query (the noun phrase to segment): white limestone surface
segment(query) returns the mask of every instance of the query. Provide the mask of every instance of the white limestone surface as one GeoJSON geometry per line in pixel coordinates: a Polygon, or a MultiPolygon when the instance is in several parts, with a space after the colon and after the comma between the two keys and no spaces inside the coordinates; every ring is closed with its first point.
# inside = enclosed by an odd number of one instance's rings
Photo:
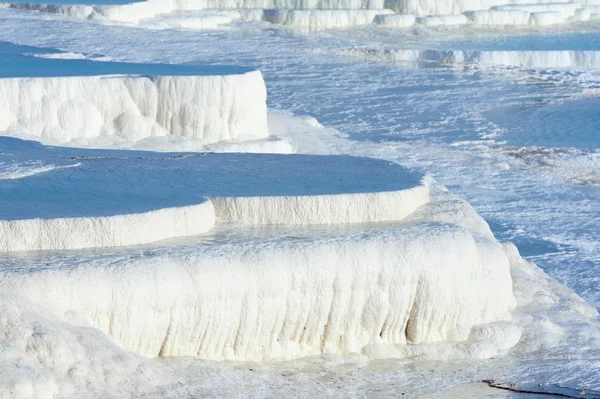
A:
{"type": "Polygon", "coordinates": [[[194,235],[205,233],[213,227],[215,222],[215,216],[212,203],[207,201],[193,206],[160,209],[143,213],[114,215],[115,216],[10,220],[0,220],[0,252],[13,251],[52,250],[112,247],[145,244],[169,238],[194,235]]]}
{"type": "MultiPolygon", "coordinates": [[[[152,29],[175,29],[198,30],[204,30],[217,29],[234,21],[242,18],[242,13],[236,10],[204,10],[202,11],[183,13],[177,13],[167,18],[161,17],[145,19],[139,23],[141,27],[152,29]]],[[[252,20],[252,18],[243,18],[246,20],[252,20]]],[[[243,13],[245,16],[250,14],[248,13],[243,13]]]]}
{"type": "Polygon", "coordinates": [[[590,20],[593,13],[593,8],[587,7],[583,7],[583,8],[576,10],[574,17],[573,15],[573,20],[576,21],[586,21],[590,20]]]}
{"type": "Polygon", "coordinates": [[[134,24],[138,24],[144,20],[156,17],[160,15],[183,11],[194,11],[212,9],[228,10],[237,9],[297,9],[301,10],[310,9],[335,10],[350,9],[365,9],[380,10],[384,8],[384,0],[201,0],[149,0],[129,4],[113,5],[67,5],[24,3],[0,3],[0,7],[61,14],[69,17],[117,22],[134,24]]]}
{"type": "Polygon", "coordinates": [[[60,14],[76,18],[89,18],[94,11],[94,6],[88,5],[47,4],[37,3],[15,3],[5,2],[0,4],[0,8],[9,8],[23,10],[44,12],[60,14]]]}
{"type": "Polygon", "coordinates": [[[507,0],[446,0],[442,1],[436,0],[385,0],[385,7],[399,14],[412,14],[421,16],[434,15],[452,15],[461,14],[466,11],[471,10],[484,10],[496,5],[506,4],[507,0]]]}
{"type": "Polygon", "coordinates": [[[386,192],[309,196],[238,197],[227,197],[211,198],[215,208],[216,216],[225,221],[234,221],[252,224],[337,224],[377,222],[401,220],[412,213],[419,207],[427,203],[429,199],[429,188],[423,184],[412,188],[403,190],[386,192]]]}
{"type": "Polygon", "coordinates": [[[439,15],[435,16],[417,17],[416,22],[424,26],[430,27],[439,26],[465,25],[468,21],[467,17],[463,15],[439,15]]]}
{"type": "MultiPolygon", "coordinates": [[[[326,353],[357,353],[369,346],[398,345],[463,341],[468,339],[474,326],[508,319],[514,300],[508,260],[502,246],[494,239],[485,223],[469,206],[446,193],[437,191],[433,201],[416,212],[405,223],[351,230],[295,230],[247,231],[222,230],[207,241],[201,240],[158,247],[146,255],[134,250],[99,256],[89,254],[79,261],[80,267],[32,269],[27,273],[11,273],[9,261],[0,274],[1,293],[15,295],[16,300],[32,303],[48,315],[64,321],[65,315],[76,315],[81,322],[99,329],[121,348],[149,357],[187,355],[216,360],[250,360],[289,359],[326,353]]],[[[75,253],[45,257],[46,264],[66,264],[75,253]]],[[[494,334],[489,331],[483,338],[489,341],[494,334]]],[[[490,356],[487,350],[473,356],[490,356]]]]}
{"type": "Polygon", "coordinates": [[[60,5],[13,3],[0,3],[0,7],[57,13],[73,17],[133,24],[155,29],[175,28],[192,29],[213,29],[229,23],[240,17],[251,22],[263,20],[274,23],[315,29],[340,27],[369,24],[373,22],[398,28],[408,26],[408,19],[377,18],[377,14],[386,15],[390,10],[402,16],[415,15],[421,18],[421,24],[430,27],[462,25],[466,23],[463,12],[472,23],[480,25],[523,25],[544,26],[576,21],[588,21],[594,12],[582,10],[587,5],[594,6],[593,0],[570,2],[559,0],[349,0],[209,0],[202,1],[190,0],[149,0],[129,4],[113,5],[60,5]],[[185,12],[197,12],[202,10],[235,10],[236,14],[185,15],[185,12]],[[559,14],[544,14],[550,12],[559,14]]]}
{"type": "Polygon", "coordinates": [[[572,68],[598,68],[600,65],[600,52],[596,51],[562,51],[489,51],[480,53],[478,63],[486,65],[500,65],[535,68],[537,67],[572,68]]]}
{"type": "Polygon", "coordinates": [[[384,9],[384,0],[204,0],[200,1],[196,0],[179,0],[176,2],[178,10],[185,10],[194,9],[197,7],[202,7],[206,9],[300,9],[321,9],[325,10],[338,9],[384,9]]]}
{"type": "Polygon", "coordinates": [[[60,317],[46,313],[34,303],[30,303],[1,293],[0,299],[0,352],[2,356],[0,362],[0,390],[2,398],[19,399],[44,399],[88,397],[114,397],[123,396],[126,391],[138,393],[152,391],[158,379],[169,379],[160,369],[149,360],[127,352],[110,341],[109,337],[78,319],[76,315],[60,317]]]}
{"type": "Polygon", "coordinates": [[[377,15],[374,20],[374,23],[387,27],[396,28],[407,28],[413,26],[416,20],[415,15],[411,15],[403,14],[405,15],[397,14],[387,14],[383,15],[377,15]]]}
{"type": "Polygon", "coordinates": [[[574,16],[576,11],[581,8],[581,5],[577,3],[570,3],[566,2],[564,3],[543,3],[521,4],[507,4],[493,7],[493,9],[498,10],[514,10],[525,11],[533,13],[542,12],[558,12],[568,17],[574,16]]]}
{"type": "MultiPolygon", "coordinates": [[[[531,13],[530,25],[539,26],[546,26],[566,23],[568,20],[568,16],[561,12],[557,11],[543,11],[541,12],[535,12],[531,13]]],[[[580,20],[586,20],[590,18],[588,16],[586,19],[584,13],[578,12],[576,17],[580,20]]]]}
{"type": "Polygon", "coordinates": [[[244,73],[212,76],[138,76],[132,75],[46,77],[20,77],[0,79],[0,129],[18,132],[60,142],[68,142],[78,139],[91,139],[106,136],[115,136],[127,141],[136,141],[152,137],[177,136],[199,139],[207,143],[233,139],[242,136],[259,138],[268,136],[266,110],[266,89],[260,71],[249,71],[244,73]]]}
{"type": "Polygon", "coordinates": [[[481,10],[477,11],[468,11],[463,14],[474,24],[487,26],[502,25],[529,25],[531,13],[523,10],[481,10]]]}
{"type": "Polygon", "coordinates": [[[378,15],[392,14],[393,12],[389,10],[299,10],[277,9],[265,10],[263,16],[264,20],[271,23],[291,26],[312,29],[316,29],[344,27],[371,24],[378,15]]]}
{"type": "Polygon", "coordinates": [[[55,4],[8,2],[4,3],[0,3],[0,7],[43,12],[54,13],[71,17],[78,18],[98,20],[106,20],[129,23],[139,23],[142,19],[151,18],[161,14],[177,11],[176,3],[172,0],[151,0],[149,1],[142,1],[128,4],[112,5],[55,4]]]}
{"type": "Polygon", "coordinates": [[[380,61],[393,62],[422,63],[462,64],[486,66],[503,66],[531,68],[598,68],[600,64],[600,52],[596,51],[561,50],[545,51],[474,51],[452,50],[390,50],[354,48],[340,51],[339,53],[349,55],[376,59],[380,61]]]}

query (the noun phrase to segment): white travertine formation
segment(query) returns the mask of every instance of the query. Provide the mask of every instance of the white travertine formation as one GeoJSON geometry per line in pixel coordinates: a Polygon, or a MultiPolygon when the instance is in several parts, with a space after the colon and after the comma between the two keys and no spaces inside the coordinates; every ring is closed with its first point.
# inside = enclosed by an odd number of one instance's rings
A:
{"type": "Polygon", "coordinates": [[[576,11],[581,8],[581,5],[574,3],[535,3],[531,4],[507,4],[493,7],[493,9],[498,10],[514,10],[525,11],[533,13],[542,12],[558,12],[568,17],[574,16],[576,11]]]}
{"type": "MultiPolygon", "coordinates": [[[[180,29],[199,30],[216,29],[233,21],[238,20],[243,17],[242,14],[250,16],[249,13],[242,13],[236,10],[207,10],[201,13],[179,13],[175,16],[168,18],[152,18],[144,20],[141,24],[142,27],[147,27],[153,29],[180,29]]],[[[249,21],[254,20],[251,18],[243,18],[249,21]]]]}
{"type": "Polygon", "coordinates": [[[212,203],[206,201],[197,205],[182,207],[161,209],[142,213],[128,214],[100,217],[59,218],[41,219],[9,220],[0,220],[0,252],[13,251],[54,250],[111,247],[145,244],[170,238],[195,235],[204,233],[213,227],[215,222],[215,216],[212,203]]]}
{"type": "Polygon", "coordinates": [[[600,52],[596,51],[572,51],[567,50],[563,51],[492,51],[480,52],[478,62],[484,65],[499,65],[523,67],[546,67],[561,68],[565,67],[576,68],[597,68],[600,64],[600,52]]]}
{"type": "Polygon", "coordinates": [[[531,68],[545,67],[552,68],[598,68],[600,64],[600,51],[573,51],[569,50],[543,51],[493,51],[429,50],[391,50],[369,49],[348,49],[339,53],[348,55],[366,57],[388,62],[426,62],[450,64],[467,64],[487,66],[509,66],[531,68]]]}
{"type": "Polygon", "coordinates": [[[307,196],[235,197],[210,198],[215,208],[216,214],[221,220],[251,224],[338,224],[380,222],[387,221],[398,221],[413,213],[417,208],[427,203],[429,199],[429,190],[424,184],[406,190],[372,193],[341,194],[337,195],[307,196]]]}
{"type": "MultiPolygon", "coordinates": [[[[565,23],[568,19],[568,16],[561,12],[555,11],[545,11],[541,12],[535,12],[531,13],[530,22],[531,25],[540,26],[546,26],[565,23]]],[[[581,20],[588,20],[589,17],[585,18],[585,15],[579,12],[579,13],[576,12],[578,17],[581,20]]]]}
{"type": "Polygon", "coordinates": [[[416,20],[415,15],[403,14],[386,14],[384,15],[377,15],[374,20],[374,23],[387,27],[396,28],[407,28],[413,26],[416,20]]]}
{"type": "Polygon", "coordinates": [[[468,21],[467,17],[463,15],[439,15],[435,16],[417,17],[416,22],[424,26],[430,27],[437,26],[442,26],[463,25],[469,22],[468,21]]]}
{"type": "Polygon", "coordinates": [[[159,15],[180,11],[193,11],[209,9],[313,9],[331,10],[350,9],[380,10],[384,8],[384,0],[150,0],[122,5],[100,5],[96,6],[82,5],[59,5],[16,3],[0,3],[0,7],[4,7],[36,11],[56,13],[77,18],[104,20],[137,24],[142,20],[155,17],[159,15]]]}
{"type": "Polygon", "coordinates": [[[135,141],[151,137],[168,136],[179,136],[197,139],[210,143],[246,136],[260,138],[268,136],[267,125],[266,89],[260,71],[251,71],[246,73],[209,76],[96,76],[25,78],[10,78],[0,79],[0,129],[17,131],[61,142],[105,136],[117,136],[128,141],[135,141]]]}
{"type": "Polygon", "coordinates": [[[10,8],[24,10],[54,13],[68,16],[76,18],[81,18],[85,19],[90,17],[94,12],[95,7],[90,5],[73,5],[59,4],[61,5],[53,4],[29,3],[0,3],[0,8],[10,8]]]}
{"type": "MultiPolygon", "coordinates": [[[[3,294],[11,293],[21,300],[37,304],[48,314],[61,319],[66,314],[74,314],[106,334],[120,347],[145,356],[167,356],[190,355],[217,360],[248,360],[289,359],[325,353],[354,353],[370,345],[399,345],[468,340],[473,326],[504,320],[514,304],[508,260],[501,245],[494,239],[484,221],[466,204],[443,192],[436,192],[431,204],[423,206],[409,217],[409,223],[364,231],[331,233],[325,238],[312,235],[263,237],[258,241],[241,236],[234,246],[221,244],[218,239],[178,251],[158,249],[149,256],[122,256],[109,259],[110,267],[54,268],[52,274],[33,270],[26,274],[0,273],[0,288],[3,294]]],[[[108,260],[99,257],[86,260],[90,265],[108,260]]],[[[483,338],[498,336],[488,331],[483,338]]]]}
{"type": "Polygon", "coordinates": [[[264,10],[263,19],[271,23],[314,29],[354,26],[360,25],[371,24],[378,15],[386,14],[392,14],[391,10],[300,10],[275,9],[271,10],[264,10]]]}
{"type": "Polygon", "coordinates": [[[531,12],[519,10],[482,10],[478,11],[468,11],[463,14],[473,23],[477,25],[489,26],[500,25],[529,25],[531,12]]]}
{"type": "Polygon", "coordinates": [[[595,19],[593,8],[599,0],[587,0],[572,2],[560,0],[350,0],[150,0],[123,5],[60,5],[9,3],[0,3],[0,7],[6,7],[64,14],[73,17],[136,24],[151,28],[211,29],[241,17],[247,21],[262,21],[317,29],[342,27],[375,23],[396,28],[409,27],[410,17],[397,19],[384,17],[389,10],[403,16],[419,15],[418,22],[427,27],[452,26],[467,24],[464,13],[471,22],[478,25],[522,25],[543,26],[595,19]],[[240,14],[192,16],[180,15],[185,11],[197,11],[202,10],[237,10],[240,14]]]}
{"type": "Polygon", "coordinates": [[[392,10],[397,13],[402,14],[413,14],[422,16],[433,15],[452,15],[461,14],[468,10],[484,10],[496,5],[505,4],[507,0],[446,0],[442,1],[436,0],[385,0],[385,7],[392,10]]]}
{"type": "Polygon", "coordinates": [[[321,9],[325,10],[340,9],[384,9],[384,0],[180,0],[175,3],[177,4],[177,9],[182,10],[196,9],[201,6],[204,9],[300,9],[321,9]]]}

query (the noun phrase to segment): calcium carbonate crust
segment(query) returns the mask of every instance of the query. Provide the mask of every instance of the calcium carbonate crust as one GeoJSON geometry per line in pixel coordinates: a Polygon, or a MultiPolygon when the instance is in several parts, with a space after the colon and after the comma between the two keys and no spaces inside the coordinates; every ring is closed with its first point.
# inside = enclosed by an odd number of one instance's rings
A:
{"type": "Polygon", "coordinates": [[[207,144],[242,137],[263,138],[268,136],[267,121],[266,88],[260,71],[255,70],[246,73],[210,76],[93,76],[26,78],[0,78],[0,130],[20,132],[61,143],[67,143],[73,140],[115,136],[130,142],[156,137],[173,136],[197,139],[207,144]]]}
{"type": "Polygon", "coordinates": [[[114,385],[133,392],[152,392],[156,380],[167,385],[177,381],[162,364],[138,356],[195,356],[203,359],[257,361],[288,359],[325,354],[361,353],[369,358],[410,357],[433,360],[497,357],[516,345],[520,351],[538,350],[549,337],[532,335],[531,316],[521,314],[540,298],[569,297],[569,303],[557,298],[564,312],[581,312],[581,322],[598,314],[564,287],[560,290],[542,271],[523,261],[514,246],[498,244],[487,225],[468,204],[429,181],[429,201],[399,222],[350,230],[326,230],[321,234],[288,228],[254,238],[256,230],[245,236],[243,228],[223,226],[210,240],[160,246],[149,252],[132,249],[105,255],[69,253],[12,262],[8,257],[0,277],[1,305],[0,340],[8,361],[0,364],[4,374],[0,389],[11,397],[46,397],[75,395],[78,390],[110,395],[114,385]],[[514,309],[513,279],[516,275],[520,308],[514,309]],[[12,263],[29,269],[27,273],[13,272],[12,263]],[[43,258],[44,269],[36,263],[43,258]]]}
{"type": "Polygon", "coordinates": [[[367,58],[385,62],[430,63],[482,66],[503,66],[529,68],[598,68],[600,64],[600,51],[561,50],[547,51],[502,51],[498,50],[482,51],[447,50],[390,50],[353,48],[339,51],[340,54],[367,58]]]}
{"type": "MultiPolygon", "coordinates": [[[[514,305],[509,263],[502,246],[493,238],[487,226],[469,206],[446,193],[436,192],[432,202],[421,207],[402,223],[349,233],[341,232],[318,237],[312,235],[261,237],[260,243],[242,235],[235,245],[212,243],[155,251],[152,256],[142,256],[92,257],[81,266],[69,269],[53,268],[51,272],[34,269],[25,274],[1,273],[0,282],[3,293],[14,293],[18,299],[33,303],[61,320],[68,314],[75,314],[87,324],[99,329],[121,348],[145,356],[193,356],[215,360],[261,360],[290,359],[327,353],[367,353],[375,347],[442,342],[468,341],[474,326],[510,319],[509,312],[514,305]],[[110,267],[100,266],[108,260],[110,267]]],[[[478,334],[488,349],[473,356],[486,357],[507,346],[506,326],[501,324],[496,335],[492,324],[485,334],[478,334]],[[490,352],[489,345],[499,346],[490,352]]]]}
{"type": "Polygon", "coordinates": [[[250,22],[263,21],[297,27],[313,29],[322,29],[362,25],[373,23],[394,28],[407,28],[415,23],[428,27],[438,27],[466,25],[489,26],[497,25],[516,26],[545,26],[598,19],[597,0],[581,0],[569,3],[558,0],[356,0],[349,1],[327,0],[149,0],[123,5],[58,5],[15,3],[0,3],[0,7],[21,9],[62,14],[72,17],[131,24],[157,29],[172,28],[195,29],[211,29],[238,19],[243,19],[250,22]],[[204,15],[196,14],[186,17],[184,11],[210,11],[204,15]],[[394,13],[403,18],[390,18],[385,16],[394,13]],[[214,10],[223,10],[222,14],[215,14],[214,10]]]}
{"type": "MultiPolygon", "coordinates": [[[[219,363],[193,363],[197,365],[216,365],[212,367],[195,369],[191,375],[183,377],[190,362],[173,360],[165,364],[130,353],[119,347],[104,333],[90,324],[83,313],[55,308],[55,302],[41,309],[39,305],[48,295],[39,290],[39,284],[45,277],[39,274],[29,282],[24,278],[10,281],[10,275],[4,273],[0,279],[3,289],[0,299],[0,346],[4,360],[0,364],[3,377],[0,381],[0,389],[7,398],[43,398],[91,396],[102,397],[118,396],[128,392],[159,397],[164,390],[169,391],[184,384],[197,384],[199,378],[214,379],[217,372],[222,380],[239,378],[235,364],[219,363]],[[29,301],[5,288],[28,287],[23,293],[34,301],[29,301]]],[[[581,334],[588,335],[597,324],[598,312],[566,287],[558,284],[532,263],[524,262],[513,244],[504,244],[503,249],[509,262],[518,306],[512,312],[514,322],[502,321],[473,326],[467,340],[455,343],[446,342],[412,345],[393,345],[377,344],[367,345],[363,351],[369,358],[417,356],[422,359],[441,360],[491,356],[508,351],[508,356],[527,357],[528,353],[547,350],[573,338],[573,319],[580,326],[581,334]],[[515,343],[521,337],[520,341],[511,349],[504,349],[515,343]]],[[[269,368],[262,375],[258,364],[243,378],[257,378],[260,382],[273,371],[269,368]]],[[[63,279],[69,278],[63,274],[47,274],[52,293],[63,279]]],[[[177,331],[176,326],[182,326],[180,317],[172,317],[171,331],[177,331]]],[[[122,319],[116,318],[117,323],[108,331],[115,332],[122,327],[122,319]]],[[[132,284],[122,283],[128,287],[136,288],[129,270],[125,275],[132,284]]],[[[77,286],[74,291],[67,290],[66,297],[80,295],[77,286]]],[[[478,225],[477,230],[486,231],[477,221],[472,219],[471,224],[478,225]]],[[[164,288],[172,287],[174,282],[167,279],[164,288]]],[[[220,388],[208,388],[209,392],[221,392],[220,388]]],[[[163,274],[158,274],[155,281],[162,281],[163,274]]],[[[89,279],[95,278],[92,274],[82,275],[89,279]]],[[[150,270],[145,276],[143,282],[149,279],[150,270]]],[[[87,296],[91,302],[93,293],[87,296]]]]}
{"type": "Polygon", "coordinates": [[[53,250],[112,247],[145,244],[170,238],[195,235],[204,233],[212,229],[215,223],[215,217],[213,205],[209,200],[200,204],[191,206],[161,209],[149,212],[101,217],[90,217],[14,220],[0,220],[0,252],[15,251],[53,250]]]}
{"type": "Polygon", "coordinates": [[[229,197],[211,198],[218,218],[224,221],[251,224],[264,224],[268,225],[287,224],[305,225],[310,224],[337,224],[397,221],[401,220],[412,213],[419,207],[427,203],[429,199],[429,188],[425,185],[421,185],[403,190],[385,192],[304,196],[241,197],[229,197]]]}

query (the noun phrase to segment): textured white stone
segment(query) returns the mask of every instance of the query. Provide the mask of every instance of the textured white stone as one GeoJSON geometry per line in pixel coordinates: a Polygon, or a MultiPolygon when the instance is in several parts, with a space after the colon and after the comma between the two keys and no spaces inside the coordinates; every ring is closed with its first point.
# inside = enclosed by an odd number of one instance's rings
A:
{"type": "Polygon", "coordinates": [[[174,208],[167,208],[143,213],[98,217],[10,220],[0,220],[0,252],[9,251],[52,250],[103,247],[111,247],[144,244],[170,238],[200,234],[209,230],[214,226],[215,216],[212,204],[207,201],[198,205],[174,208]]]}
{"type": "Polygon", "coordinates": [[[178,10],[195,9],[201,7],[207,9],[275,9],[277,8],[284,9],[382,9],[384,4],[384,0],[178,0],[177,5],[178,10]]]}
{"type": "Polygon", "coordinates": [[[292,26],[313,29],[341,27],[363,25],[373,23],[376,16],[384,14],[392,14],[391,10],[298,10],[275,9],[271,10],[264,10],[263,19],[272,23],[292,26]]]}
{"type": "MultiPolygon", "coordinates": [[[[531,13],[530,22],[531,25],[540,26],[546,26],[565,23],[568,19],[568,16],[561,12],[555,11],[545,11],[541,12],[535,12],[531,13]]],[[[577,16],[582,17],[582,13],[578,13],[577,16]]]]}
{"type": "Polygon", "coordinates": [[[521,331],[519,327],[512,323],[508,322],[495,322],[489,324],[481,325],[473,327],[469,336],[469,340],[477,342],[488,342],[493,344],[498,349],[502,350],[512,348],[517,344],[521,336],[521,331]]]}
{"type": "Polygon", "coordinates": [[[257,239],[238,237],[234,245],[213,240],[191,246],[154,251],[147,256],[139,256],[136,251],[114,257],[88,257],[84,267],[66,268],[53,267],[50,273],[32,270],[26,274],[0,273],[1,293],[35,304],[45,312],[60,319],[66,314],[73,314],[105,333],[120,347],[145,356],[168,356],[191,355],[214,360],[251,360],[288,359],[325,353],[360,353],[368,345],[399,345],[468,340],[473,326],[505,319],[514,304],[508,260],[502,247],[493,237],[484,221],[467,205],[442,192],[436,192],[432,204],[421,207],[409,217],[409,223],[379,229],[332,233],[322,236],[303,233],[288,238],[289,233],[257,239]]]}
{"type": "Polygon", "coordinates": [[[562,51],[469,51],[433,50],[390,50],[368,49],[349,49],[341,52],[342,54],[365,57],[390,62],[427,62],[451,64],[468,64],[488,66],[510,66],[532,68],[542,67],[555,68],[569,67],[574,68],[598,68],[600,64],[600,51],[572,51],[568,50],[562,51]]]}
{"type": "Polygon", "coordinates": [[[268,136],[267,126],[266,89],[260,71],[251,71],[246,73],[217,76],[95,76],[40,78],[10,78],[0,79],[0,127],[65,143],[78,138],[95,138],[103,136],[117,136],[127,141],[135,141],[151,137],[168,136],[179,136],[198,139],[206,143],[211,143],[246,136],[260,138],[268,136]]]}
{"type": "Polygon", "coordinates": [[[542,12],[550,12],[548,11],[558,12],[568,17],[575,15],[576,10],[581,8],[581,5],[574,3],[534,3],[530,4],[507,4],[493,7],[493,9],[500,10],[514,10],[525,11],[533,13],[542,12]]]}
{"type": "Polygon", "coordinates": [[[479,56],[479,63],[489,65],[500,65],[524,67],[552,67],[559,68],[563,67],[580,68],[597,68],[600,64],[600,52],[596,51],[566,51],[497,51],[481,52],[479,56]]]}
{"type": "Polygon", "coordinates": [[[416,22],[424,26],[430,27],[437,26],[442,26],[463,25],[469,22],[468,21],[467,17],[463,15],[439,15],[435,16],[417,17],[416,22]]]}
{"type": "Polygon", "coordinates": [[[101,20],[138,24],[143,20],[178,11],[195,11],[209,9],[318,9],[326,10],[355,9],[380,10],[384,8],[384,0],[148,0],[129,4],[96,6],[82,5],[58,5],[15,3],[0,3],[0,7],[55,13],[77,18],[101,20]]]}
{"type": "Polygon", "coordinates": [[[442,1],[436,0],[385,0],[385,7],[394,11],[400,14],[413,14],[422,16],[435,15],[444,15],[461,14],[468,10],[484,10],[496,5],[505,4],[507,0],[446,0],[442,1]]]}
{"type": "Polygon", "coordinates": [[[397,28],[405,28],[413,26],[417,18],[413,15],[401,14],[386,14],[384,15],[377,15],[374,20],[374,23],[382,25],[386,27],[397,28]]]}
{"type": "Polygon", "coordinates": [[[463,14],[473,23],[479,25],[529,25],[530,21],[530,12],[521,10],[482,10],[478,11],[468,11],[463,14]]]}
{"type": "Polygon", "coordinates": [[[309,196],[234,197],[211,198],[215,208],[216,215],[221,219],[227,221],[241,222],[249,224],[337,224],[379,222],[386,221],[398,221],[413,213],[417,208],[427,203],[429,199],[429,190],[426,186],[422,185],[410,189],[386,192],[309,196]]]}

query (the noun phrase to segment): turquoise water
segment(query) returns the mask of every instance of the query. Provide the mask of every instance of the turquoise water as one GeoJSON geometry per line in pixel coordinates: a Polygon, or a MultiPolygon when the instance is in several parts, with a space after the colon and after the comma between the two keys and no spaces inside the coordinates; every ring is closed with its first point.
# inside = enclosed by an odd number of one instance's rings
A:
{"type": "Polygon", "coordinates": [[[0,218],[9,220],[60,217],[106,216],[128,213],[136,213],[165,208],[198,204],[209,197],[235,197],[324,195],[392,191],[412,188],[420,185],[421,175],[396,164],[368,158],[340,157],[310,155],[165,153],[133,151],[87,150],[73,148],[45,147],[38,143],[0,136],[0,163],[23,162],[31,159],[42,160],[46,163],[62,167],[22,179],[0,179],[0,218]]]}
{"type": "Polygon", "coordinates": [[[495,33],[486,35],[481,33],[474,37],[451,39],[443,42],[443,48],[450,49],[475,50],[527,51],[560,50],[592,51],[600,49],[600,36],[597,30],[589,27],[590,31],[578,32],[566,32],[562,33],[550,32],[544,32],[534,35],[525,33],[508,35],[495,33]]]}
{"type": "Polygon", "coordinates": [[[496,109],[485,114],[488,118],[502,128],[507,130],[506,134],[500,137],[506,140],[509,145],[524,146],[565,147],[572,147],[584,149],[600,149],[600,99],[588,99],[536,105],[532,104],[504,107],[496,109]]]}
{"type": "Polygon", "coordinates": [[[111,62],[95,62],[88,60],[53,59],[30,56],[29,54],[55,54],[60,52],[53,50],[40,49],[29,46],[22,46],[0,41],[0,76],[13,78],[24,77],[51,77],[74,76],[90,76],[120,74],[151,75],[176,75],[181,76],[204,75],[218,75],[241,74],[249,72],[251,68],[224,65],[212,66],[201,65],[197,66],[111,62]]]}

